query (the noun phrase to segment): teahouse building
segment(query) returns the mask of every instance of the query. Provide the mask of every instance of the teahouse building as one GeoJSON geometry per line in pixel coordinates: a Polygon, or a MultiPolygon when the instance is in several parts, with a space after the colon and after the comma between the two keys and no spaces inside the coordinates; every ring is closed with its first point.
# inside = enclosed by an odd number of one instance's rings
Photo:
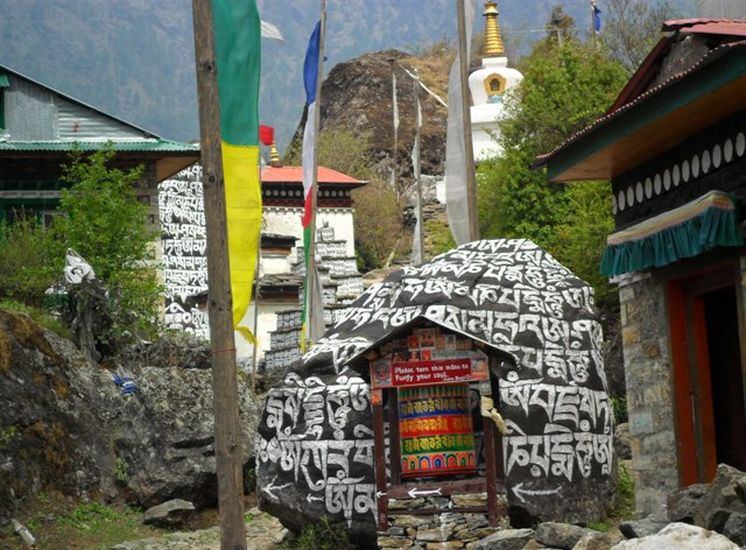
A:
{"type": "Polygon", "coordinates": [[[136,192],[141,200],[150,206],[150,221],[154,228],[158,226],[156,187],[158,183],[199,160],[199,146],[167,140],[72,97],[5,66],[0,66],[0,221],[12,222],[20,216],[34,215],[47,222],[59,206],[59,191],[65,184],[61,181],[62,166],[68,162],[70,153],[75,150],[94,151],[110,146],[116,154],[113,165],[121,169],[128,169],[143,164],[144,170],[136,192]]]}
{"type": "Polygon", "coordinates": [[[605,115],[554,151],[539,158],[552,182],[612,179],[611,205],[617,230],[610,236],[600,269],[619,284],[628,406],[638,510],[647,514],[665,502],[666,495],[680,486],[712,480],[717,463],[726,463],[746,471],[746,312],[744,305],[746,270],[742,209],[746,191],[746,21],[693,19],[666,22],[662,29],[670,34],[659,41],[605,115]]]}

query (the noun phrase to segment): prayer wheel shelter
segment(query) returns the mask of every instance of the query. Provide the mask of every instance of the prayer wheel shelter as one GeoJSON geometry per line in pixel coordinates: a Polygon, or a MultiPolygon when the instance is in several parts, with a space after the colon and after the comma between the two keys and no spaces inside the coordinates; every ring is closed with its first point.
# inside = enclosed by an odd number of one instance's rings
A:
{"type": "Polygon", "coordinates": [[[625,372],[638,511],[649,513],[665,502],[666,495],[681,486],[713,480],[717,463],[726,463],[746,471],[746,319],[744,308],[746,269],[742,207],[746,192],[746,21],[693,19],[667,22],[662,27],[667,34],[650,53],[606,114],[557,149],[539,158],[538,164],[546,166],[550,182],[611,179],[611,204],[616,230],[608,239],[600,270],[619,284],[625,372]]]}
{"type": "Polygon", "coordinates": [[[377,500],[377,523],[380,531],[388,527],[388,514],[411,514],[415,508],[418,514],[437,514],[439,510],[422,503],[423,496],[450,498],[454,495],[486,494],[486,505],[479,506],[476,499],[467,500],[468,506],[459,506],[459,499],[451,502],[449,509],[455,512],[486,513],[492,526],[497,526],[498,518],[507,514],[506,506],[498,503],[498,494],[505,494],[501,445],[499,441],[500,430],[505,431],[504,421],[495,408],[494,399],[498,394],[498,378],[494,373],[500,372],[501,363],[515,363],[514,359],[488,342],[420,316],[393,331],[350,360],[350,364],[370,385],[374,440],[374,465],[377,500]],[[390,498],[401,502],[394,511],[387,508],[390,498]]]}
{"type": "Polygon", "coordinates": [[[324,518],[347,523],[351,533],[383,532],[386,516],[395,532],[414,505],[449,512],[453,507],[488,509],[493,513],[456,514],[460,517],[484,516],[484,523],[505,522],[499,511],[507,506],[513,526],[545,521],[590,522],[601,518],[613,499],[613,418],[602,357],[602,332],[593,303],[593,289],[532,242],[500,239],[468,242],[419,266],[406,266],[368,288],[277,385],[269,390],[257,430],[256,459],[258,505],[295,529],[324,518]],[[499,436],[494,420],[505,422],[499,436]]]}

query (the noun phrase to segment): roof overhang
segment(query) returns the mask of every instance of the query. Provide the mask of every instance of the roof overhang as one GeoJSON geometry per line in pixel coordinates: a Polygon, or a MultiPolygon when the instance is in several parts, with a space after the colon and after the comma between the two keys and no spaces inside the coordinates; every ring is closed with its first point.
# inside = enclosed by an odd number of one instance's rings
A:
{"type": "Polygon", "coordinates": [[[738,43],[711,51],[698,65],[650,91],[643,94],[636,100],[607,115],[574,136],[560,148],[538,159],[536,166],[546,165],[550,182],[609,179],[619,176],[674,147],[692,135],[746,108],[746,44],[738,43]]]}

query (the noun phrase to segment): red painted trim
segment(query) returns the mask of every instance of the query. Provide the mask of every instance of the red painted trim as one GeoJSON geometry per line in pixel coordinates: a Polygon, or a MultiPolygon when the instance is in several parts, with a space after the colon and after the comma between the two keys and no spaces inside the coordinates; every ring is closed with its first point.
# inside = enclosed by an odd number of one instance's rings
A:
{"type": "Polygon", "coordinates": [[[696,444],[693,413],[689,355],[686,322],[686,306],[684,292],[680,281],[671,281],[668,285],[668,309],[673,373],[674,401],[675,410],[678,454],[679,481],[681,486],[686,486],[699,481],[697,463],[696,444]]]}

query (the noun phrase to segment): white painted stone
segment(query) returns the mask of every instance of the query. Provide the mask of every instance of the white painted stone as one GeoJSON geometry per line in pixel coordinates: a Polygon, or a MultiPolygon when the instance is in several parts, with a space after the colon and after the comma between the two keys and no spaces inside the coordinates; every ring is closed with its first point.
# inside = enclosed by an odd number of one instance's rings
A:
{"type": "Polygon", "coordinates": [[[688,550],[740,550],[738,546],[723,535],[692,525],[681,523],[672,523],[655,535],[623,541],[613,546],[611,550],[661,550],[665,549],[688,550]]]}

